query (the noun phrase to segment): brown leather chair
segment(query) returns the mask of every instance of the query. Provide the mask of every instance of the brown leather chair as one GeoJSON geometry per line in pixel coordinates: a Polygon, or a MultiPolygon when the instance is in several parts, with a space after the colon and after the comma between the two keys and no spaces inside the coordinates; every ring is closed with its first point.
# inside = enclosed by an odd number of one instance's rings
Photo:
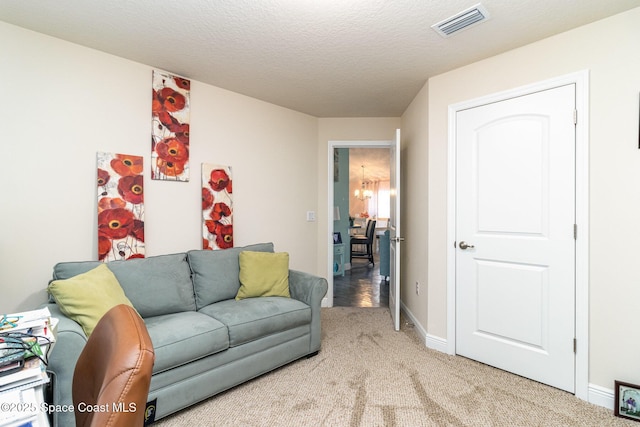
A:
{"type": "Polygon", "coordinates": [[[99,426],[126,427],[143,426],[146,405],[155,356],[153,346],[144,322],[133,308],[127,305],[118,305],[109,310],[100,320],[92,333],[78,359],[73,376],[72,393],[77,427],[99,426]],[[81,411],[82,408],[90,408],[94,410],[81,411]]]}

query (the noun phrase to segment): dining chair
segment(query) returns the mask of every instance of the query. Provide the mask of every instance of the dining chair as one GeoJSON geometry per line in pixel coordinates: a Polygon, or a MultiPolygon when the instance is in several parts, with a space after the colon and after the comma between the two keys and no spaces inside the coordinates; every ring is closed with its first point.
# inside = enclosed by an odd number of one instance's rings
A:
{"type": "Polygon", "coordinates": [[[370,264],[374,265],[373,248],[375,233],[376,220],[368,220],[366,228],[365,236],[353,236],[350,240],[350,262],[352,262],[353,258],[367,258],[370,264]]]}

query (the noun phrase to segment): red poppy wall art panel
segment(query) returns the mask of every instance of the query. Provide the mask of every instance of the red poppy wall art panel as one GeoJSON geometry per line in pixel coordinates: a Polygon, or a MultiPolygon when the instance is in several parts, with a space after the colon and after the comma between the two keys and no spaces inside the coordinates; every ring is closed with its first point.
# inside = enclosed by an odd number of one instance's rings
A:
{"type": "Polygon", "coordinates": [[[190,80],[153,70],[152,120],[152,155],[151,178],[157,180],[189,181],[189,140],[190,106],[190,80]]]}
{"type": "Polygon", "coordinates": [[[145,257],[144,228],[143,158],[139,156],[97,152],[97,183],[98,233],[98,256],[100,260],[105,262],[145,257]]]}
{"type": "Polygon", "coordinates": [[[233,247],[233,217],[232,194],[232,180],[231,167],[207,164],[202,164],[202,177],[203,249],[215,250],[220,249],[225,249],[233,247]]]}

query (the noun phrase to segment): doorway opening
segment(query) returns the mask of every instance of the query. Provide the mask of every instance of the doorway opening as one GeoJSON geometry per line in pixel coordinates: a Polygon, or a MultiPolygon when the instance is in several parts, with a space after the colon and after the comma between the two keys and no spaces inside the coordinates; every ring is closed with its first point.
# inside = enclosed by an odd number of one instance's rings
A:
{"type": "Polygon", "coordinates": [[[329,141],[328,188],[327,214],[329,234],[334,237],[328,239],[327,278],[330,286],[322,306],[385,307],[389,305],[389,295],[388,276],[384,264],[381,272],[381,258],[386,256],[388,265],[388,252],[380,251],[380,237],[387,226],[389,203],[388,185],[390,170],[390,157],[391,141],[329,141]],[[353,235],[364,235],[369,220],[375,220],[376,224],[372,248],[373,263],[366,257],[350,258],[351,247],[350,240],[353,235]]]}

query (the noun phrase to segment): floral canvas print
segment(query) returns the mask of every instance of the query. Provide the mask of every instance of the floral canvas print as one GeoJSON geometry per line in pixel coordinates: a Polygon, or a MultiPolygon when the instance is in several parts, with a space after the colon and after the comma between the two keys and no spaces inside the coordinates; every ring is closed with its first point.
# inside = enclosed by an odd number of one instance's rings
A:
{"type": "Polygon", "coordinates": [[[144,211],[143,158],[139,156],[98,152],[97,157],[97,187],[98,227],[98,259],[105,262],[145,257],[144,230],[144,211]]]}
{"type": "Polygon", "coordinates": [[[232,193],[232,180],[231,167],[206,164],[202,164],[202,179],[203,249],[215,250],[220,249],[225,249],[233,247],[233,216],[232,193]]]}
{"type": "Polygon", "coordinates": [[[151,179],[158,180],[189,181],[189,134],[190,112],[190,80],[153,70],[152,124],[152,154],[151,179]]]}

